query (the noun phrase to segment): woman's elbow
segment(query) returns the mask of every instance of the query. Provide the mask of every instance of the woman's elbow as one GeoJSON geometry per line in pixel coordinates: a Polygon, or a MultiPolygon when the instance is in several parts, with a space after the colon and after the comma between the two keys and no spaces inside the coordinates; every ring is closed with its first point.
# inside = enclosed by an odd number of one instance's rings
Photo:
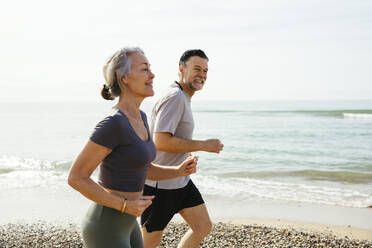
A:
{"type": "Polygon", "coordinates": [[[68,185],[77,190],[78,189],[79,181],[80,181],[78,177],[72,173],[70,173],[68,177],[68,185]]]}

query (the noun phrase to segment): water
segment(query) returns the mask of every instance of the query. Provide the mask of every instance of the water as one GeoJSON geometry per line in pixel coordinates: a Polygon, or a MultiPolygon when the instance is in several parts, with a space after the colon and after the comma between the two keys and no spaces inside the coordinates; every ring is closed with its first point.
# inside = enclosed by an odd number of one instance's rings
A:
{"type": "MultiPolygon", "coordinates": [[[[219,154],[197,152],[200,157],[198,172],[193,179],[205,197],[210,199],[265,200],[277,200],[293,202],[303,202],[361,208],[372,205],[372,101],[216,101],[200,102],[194,101],[192,105],[196,124],[194,139],[220,138],[225,145],[224,151],[219,154]]],[[[4,191],[15,192],[19,190],[36,191],[43,189],[65,190],[67,174],[72,162],[87,140],[96,123],[109,113],[113,102],[95,103],[0,103],[0,188],[4,191]]],[[[145,112],[150,113],[152,102],[144,102],[143,107],[145,112]]]]}

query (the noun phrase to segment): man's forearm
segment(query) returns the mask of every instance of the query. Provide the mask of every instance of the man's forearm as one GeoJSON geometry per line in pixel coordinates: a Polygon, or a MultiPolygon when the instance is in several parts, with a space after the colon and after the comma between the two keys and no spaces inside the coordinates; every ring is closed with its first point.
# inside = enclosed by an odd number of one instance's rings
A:
{"type": "Polygon", "coordinates": [[[175,178],[179,176],[179,174],[176,167],[163,166],[154,164],[151,163],[148,169],[147,174],[147,179],[157,181],[175,178]]]}
{"type": "Polygon", "coordinates": [[[203,151],[203,142],[205,141],[195,140],[188,140],[180,138],[173,136],[169,137],[168,137],[166,141],[163,140],[159,141],[155,140],[155,142],[157,150],[175,153],[183,153],[199,151],[203,151]]]}

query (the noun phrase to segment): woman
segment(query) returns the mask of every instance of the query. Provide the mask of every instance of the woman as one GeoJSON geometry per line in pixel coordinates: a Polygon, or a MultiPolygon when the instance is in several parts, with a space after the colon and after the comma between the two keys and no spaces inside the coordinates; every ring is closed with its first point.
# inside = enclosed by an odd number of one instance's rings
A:
{"type": "Polygon", "coordinates": [[[145,113],[140,110],[140,105],[144,98],[155,95],[152,87],[154,75],[151,71],[149,62],[140,48],[123,48],[115,53],[106,63],[103,69],[106,82],[100,94],[109,101],[119,96],[119,102],[114,106],[115,111],[98,124],[86,145],[72,165],[68,179],[68,184],[93,202],[83,222],[82,232],[85,245],[89,248],[94,247],[143,247],[141,232],[136,220],[151,203],[154,196],[142,196],[145,179],[162,180],[191,174],[196,172],[197,157],[189,157],[180,166],[169,167],[152,164],[151,161],[155,158],[156,150],[150,135],[145,113]],[[98,183],[92,180],[90,176],[100,164],[100,170],[98,183]]]}

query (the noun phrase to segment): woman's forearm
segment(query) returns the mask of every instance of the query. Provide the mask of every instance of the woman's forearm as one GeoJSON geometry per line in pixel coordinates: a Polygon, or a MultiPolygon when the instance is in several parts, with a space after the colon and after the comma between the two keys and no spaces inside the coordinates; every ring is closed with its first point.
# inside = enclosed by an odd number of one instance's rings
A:
{"type": "Polygon", "coordinates": [[[118,196],[107,191],[102,187],[95,182],[90,178],[75,178],[71,176],[70,176],[68,180],[69,185],[79,192],[87,198],[99,204],[115,209],[120,211],[124,201],[124,199],[118,196]]]}

